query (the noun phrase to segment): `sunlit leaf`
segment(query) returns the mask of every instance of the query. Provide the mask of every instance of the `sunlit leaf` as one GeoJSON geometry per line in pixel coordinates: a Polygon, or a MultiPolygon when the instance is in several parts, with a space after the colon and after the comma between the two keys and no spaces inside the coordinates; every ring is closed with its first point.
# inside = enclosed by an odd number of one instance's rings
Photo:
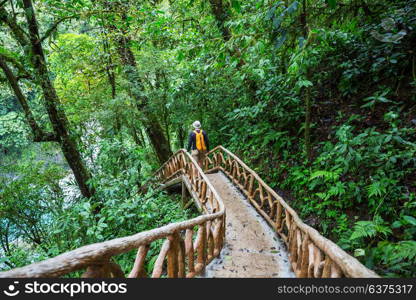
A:
{"type": "Polygon", "coordinates": [[[337,1],[335,0],[327,0],[329,7],[332,9],[336,7],[337,1]]]}

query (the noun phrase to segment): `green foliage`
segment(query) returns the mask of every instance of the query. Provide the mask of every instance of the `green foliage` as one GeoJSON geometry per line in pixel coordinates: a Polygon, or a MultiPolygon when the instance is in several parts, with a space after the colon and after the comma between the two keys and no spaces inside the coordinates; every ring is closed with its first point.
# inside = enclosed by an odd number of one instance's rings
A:
{"type": "Polygon", "coordinates": [[[354,251],[355,256],[361,257],[366,260],[367,264],[373,267],[379,268],[381,272],[387,272],[386,276],[396,276],[395,271],[407,276],[411,276],[415,270],[416,254],[416,242],[413,240],[406,240],[398,242],[390,242],[387,238],[391,236],[393,232],[386,222],[382,220],[379,216],[376,216],[373,221],[362,221],[356,222],[354,229],[349,239],[353,246],[363,245],[363,243],[358,244],[357,240],[371,241],[364,249],[356,248],[354,251]],[[378,240],[380,241],[373,247],[374,242],[378,240]],[[375,238],[379,235],[379,239],[375,238]]]}
{"type": "MultiPolygon", "coordinates": [[[[195,216],[192,212],[182,210],[179,200],[162,193],[153,191],[149,191],[146,195],[136,195],[129,198],[117,198],[117,193],[103,201],[104,208],[97,216],[93,214],[93,208],[89,202],[85,200],[77,203],[57,218],[50,228],[50,237],[54,242],[47,252],[42,254],[41,258],[52,257],[69,249],[74,249],[83,245],[131,235],[143,231],[156,228],[174,222],[182,221],[195,216]]],[[[130,271],[132,261],[134,261],[135,253],[131,252],[117,257],[117,261],[126,272],[130,271]]],[[[158,242],[152,245],[149,255],[150,260],[157,256],[161,246],[158,242]]]]}
{"type": "Polygon", "coordinates": [[[63,193],[59,185],[59,181],[63,175],[63,171],[61,167],[52,163],[46,164],[42,162],[33,162],[29,160],[17,164],[5,166],[1,169],[0,180],[0,197],[2,201],[0,201],[0,236],[2,248],[1,251],[6,255],[6,263],[10,266],[21,266],[31,262],[31,258],[28,250],[35,251],[38,249],[43,252],[52,242],[47,232],[54,218],[62,213],[64,204],[63,199],[63,193]]]}
{"type": "Polygon", "coordinates": [[[368,97],[362,100],[368,102],[360,107],[364,108],[369,107],[373,109],[374,110],[375,105],[379,103],[388,103],[392,101],[388,100],[385,96],[390,92],[387,90],[380,93],[379,92],[374,95],[375,96],[368,97]]]}
{"type": "Polygon", "coordinates": [[[0,116],[0,146],[11,150],[15,150],[21,148],[22,148],[28,144],[27,138],[28,130],[26,125],[23,120],[22,116],[15,112],[10,112],[0,116]]]}

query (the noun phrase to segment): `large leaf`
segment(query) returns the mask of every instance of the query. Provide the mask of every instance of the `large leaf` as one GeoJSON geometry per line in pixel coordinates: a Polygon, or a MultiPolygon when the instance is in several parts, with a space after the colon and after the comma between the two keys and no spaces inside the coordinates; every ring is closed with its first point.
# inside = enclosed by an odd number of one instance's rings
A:
{"type": "Polygon", "coordinates": [[[300,80],[297,82],[297,86],[301,88],[304,87],[309,87],[313,86],[313,83],[311,81],[307,80],[300,80]]]}
{"type": "Polygon", "coordinates": [[[335,0],[327,0],[329,7],[332,9],[336,7],[337,1],[335,0]]]}
{"type": "Polygon", "coordinates": [[[231,3],[232,6],[234,10],[236,10],[239,14],[241,11],[241,5],[240,1],[234,0],[232,0],[231,3]]]}
{"type": "Polygon", "coordinates": [[[381,21],[381,25],[384,29],[384,30],[388,31],[392,31],[394,28],[396,24],[396,23],[393,18],[386,18],[381,21]]]}
{"type": "Polygon", "coordinates": [[[389,43],[397,43],[407,35],[407,31],[403,29],[402,30],[395,34],[391,33],[381,34],[380,33],[376,31],[372,31],[371,34],[374,38],[382,42],[389,43]]]}
{"type": "Polygon", "coordinates": [[[297,10],[299,3],[298,1],[294,1],[286,10],[287,13],[290,14],[291,14],[297,10]]]}
{"type": "Polygon", "coordinates": [[[403,216],[404,221],[405,220],[410,224],[414,226],[416,226],[416,218],[412,217],[413,216],[409,216],[405,215],[407,216],[403,216]]]}

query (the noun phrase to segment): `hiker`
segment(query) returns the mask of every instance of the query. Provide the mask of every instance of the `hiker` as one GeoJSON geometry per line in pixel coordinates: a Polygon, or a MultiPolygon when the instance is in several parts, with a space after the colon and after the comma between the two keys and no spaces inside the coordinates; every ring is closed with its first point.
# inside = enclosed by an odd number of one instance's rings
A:
{"type": "Polygon", "coordinates": [[[190,152],[188,151],[192,150],[191,154],[194,159],[196,160],[201,168],[203,167],[203,162],[205,158],[207,151],[209,151],[209,142],[208,137],[205,131],[201,129],[201,124],[199,121],[195,121],[192,125],[194,129],[189,135],[187,151],[190,152]]]}

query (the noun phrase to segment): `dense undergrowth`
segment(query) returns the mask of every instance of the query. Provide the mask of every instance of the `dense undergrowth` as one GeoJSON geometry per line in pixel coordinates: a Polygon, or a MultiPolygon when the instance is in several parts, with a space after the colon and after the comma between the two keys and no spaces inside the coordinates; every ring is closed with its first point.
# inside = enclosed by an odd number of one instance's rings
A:
{"type": "MultiPolygon", "coordinates": [[[[5,270],[43,260],[88,244],[102,242],[119,237],[123,237],[172,223],[189,219],[198,215],[195,209],[182,210],[180,196],[150,189],[144,194],[138,192],[138,184],[144,167],[138,158],[138,149],[116,140],[100,143],[100,150],[94,162],[97,172],[94,177],[95,183],[99,188],[96,195],[101,199],[102,210],[96,215],[94,204],[87,199],[79,199],[79,192],[71,177],[62,165],[62,161],[43,160],[37,156],[38,148],[25,150],[18,162],[8,157],[8,167],[1,168],[4,176],[0,176],[1,194],[0,208],[2,216],[0,233],[2,238],[1,243],[3,251],[0,262],[1,269],[5,270]]],[[[131,269],[136,253],[130,252],[117,257],[117,261],[127,274],[131,269]]],[[[162,245],[158,241],[150,245],[147,267],[150,271],[162,245]]],[[[56,147],[42,150],[56,153],[56,147]]]]}

